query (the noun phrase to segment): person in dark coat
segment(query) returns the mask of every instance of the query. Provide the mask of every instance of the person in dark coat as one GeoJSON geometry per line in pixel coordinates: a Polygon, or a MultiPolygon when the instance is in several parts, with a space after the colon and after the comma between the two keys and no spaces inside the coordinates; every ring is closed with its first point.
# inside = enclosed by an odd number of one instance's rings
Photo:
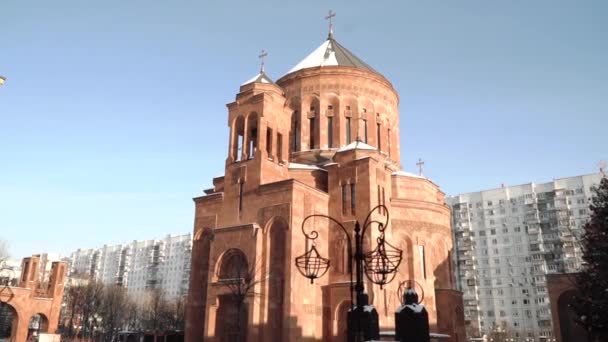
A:
{"type": "Polygon", "coordinates": [[[418,296],[413,288],[408,288],[404,295],[404,300],[405,304],[399,307],[395,313],[395,336],[398,342],[430,342],[430,334],[428,312],[422,304],[418,304],[418,296]]]}

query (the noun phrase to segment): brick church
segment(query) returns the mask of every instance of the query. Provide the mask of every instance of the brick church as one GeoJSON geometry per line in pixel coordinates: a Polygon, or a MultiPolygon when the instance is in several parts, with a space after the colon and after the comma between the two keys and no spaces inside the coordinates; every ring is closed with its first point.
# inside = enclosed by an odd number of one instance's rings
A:
{"type": "MultiPolygon", "coordinates": [[[[361,222],[372,208],[381,203],[388,207],[388,214],[381,211],[373,215],[391,215],[386,232],[387,241],[403,251],[403,258],[394,281],[381,289],[367,281],[365,289],[379,314],[381,330],[394,330],[394,310],[400,306],[398,285],[407,280],[416,280],[424,293],[423,303],[429,312],[431,331],[451,335],[451,341],[465,341],[462,294],[455,290],[451,253],[453,245],[450,224],[450,211],[438,186],[424,176],[403,171],[400,164],[399,95],[387,79],[339,43],[330,30],[327,40],[275,82],[261,69],[260,73],[241,85],[234,102],[228,104],[227,124],[230,131],[224,175],[213,179],[213,188],[205,190],[205,195],[195,198],[195,216],[192,264],[187,310],[186,341],[235,341],[238,335],[249,341],[345,341],[346,313],[351,307],[350,280],[345,232],[324,220],[310,220],[319,234],[315,246],[321,255],[331,260],[329,271],[313,283],[301,275],[295,266],[294,259],[306,251],[306,240],[301,228],[304,217],[313,214],[329,215],[352,229],[356,220],[361,222]]],[[[374,241],[377,232],[368,231],[367,241],[374,241]]]]}

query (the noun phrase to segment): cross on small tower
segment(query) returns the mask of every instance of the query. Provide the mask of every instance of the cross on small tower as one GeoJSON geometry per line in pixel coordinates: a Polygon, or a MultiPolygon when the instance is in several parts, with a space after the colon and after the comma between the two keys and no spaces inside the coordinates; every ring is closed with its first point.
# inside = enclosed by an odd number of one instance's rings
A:
{"type": "Polygon", "coordinates": [[[332,18],[336,16],[336,13],[331,10],[330,9],[327,17],[326,15],[324,19],[329,20],[329,31],[328,38],[332,38],[333,36],[333,22],[332,18]]]}
{"type": "Polygon", "coordinates": [[[264,49],[262,49],[260,55],[257,57],[259,57],[261,61],[261,65],[260,72],[264,72],[265,61],[265,57],[269,55],[268,54],[264,49]]]}
{"type": "Polygon", "coordinates": [[[419,168],[419,175],[422,176],[423,174],[423,168],[424,162],[420,157],[418,161],[416,164],[419,168]]]}

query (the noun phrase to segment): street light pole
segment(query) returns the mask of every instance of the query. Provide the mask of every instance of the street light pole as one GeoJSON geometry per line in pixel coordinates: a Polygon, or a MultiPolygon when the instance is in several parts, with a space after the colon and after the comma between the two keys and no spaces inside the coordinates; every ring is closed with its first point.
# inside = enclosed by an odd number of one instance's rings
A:
{"type": "MultiPolygon", "coordinates": [[[[402,259],[402,251],[387,242],[384,233],[389,222],[389,216],[387,207],[383,205],[378,205],[369,212],[362,225],[355,220],[354,235],[354,255],[350,233],[339,221],[327,215],[315,214],[307,216],[302,223],[302,232],[306,238],[305,253],[295,259],[296,266],[300,273],[314,283],[315,279],[322,277],[329,270],[330,260],[321,256],[317,249],[314,241],[319,237],[318,230],[313,228],[308,234],[305,229],[305,224],[309,219],[317,217],[325,218],[339,226],[347,237],[349,258],[348,263],[350,278],[351,312],[355,315],[355,309],[353,297],[356,293],[356,307],[362,311],[362,306],[367,304],[364,290],[363,273],[373,283],[382,287],[390,282],[395,278],[398,267],[402,259]],[[363,238],[368,228],[373,225],[377,226],[379,234],[376,247],[372,251],[364,252],[363,247],[363,238]],[[381,222],[371,217],[375,211],[385,216],[385,221],[381,222]],[[355,262],[355,283],[353,283],[353,258],[355,262]]],[[[360,317],[356,315],[352,327],[348,327],[349,331],[353,328],[356,336],[361,336],[363,327],[360,317]]]]}

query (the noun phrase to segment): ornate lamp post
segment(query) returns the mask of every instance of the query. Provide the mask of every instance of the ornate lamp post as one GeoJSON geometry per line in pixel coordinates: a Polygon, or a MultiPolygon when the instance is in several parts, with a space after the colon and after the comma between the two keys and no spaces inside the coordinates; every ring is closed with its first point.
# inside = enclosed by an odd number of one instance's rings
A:
{"type": "MultiPolygon", "coordinates": [[[[387,207],[383,205],[378,205],[369,212],[362,225],[356,220],[354,231],[354,252],[350,233],[339,221],[327,215],[315,214],[308,216],[303,220],[302,231],[306,238],[306,253],[294,259],[296,266],[300,273],[314,283],[315,279],[322,277],[329,270],[330,260],[321,256],[315,245],[315,240],[320,236],[315,226],[307,233],[305,226],[309,219],[317,217],[325,218],[339,226],[347,237],[348,246],[348,269],[350,276],[351,312],[355,311],[353,296],[356,296],[356,303],[359,308],[366,304],[363,279],[363,273],[373,283],[382,287],[390,282],[395,278],[398,267],[402,259],[402,251],[386,241],[384,233],[389,222],[389,216],[387,207]],[[363,247],[363,238],[368,228],[375,225],[379,233],[374,250],[364,252],[363,247]],[[371,217],[374,212],[385,213],[385,221],[381,222],[371,217]],[[355,282],[353,282],[353,258],[355,265],[355,282]]],[[[347,326],[349,331],[354,330],[354,335],[359,336],[364,332],[361,320],[355,315],[351,325],[347,326]]]]}

